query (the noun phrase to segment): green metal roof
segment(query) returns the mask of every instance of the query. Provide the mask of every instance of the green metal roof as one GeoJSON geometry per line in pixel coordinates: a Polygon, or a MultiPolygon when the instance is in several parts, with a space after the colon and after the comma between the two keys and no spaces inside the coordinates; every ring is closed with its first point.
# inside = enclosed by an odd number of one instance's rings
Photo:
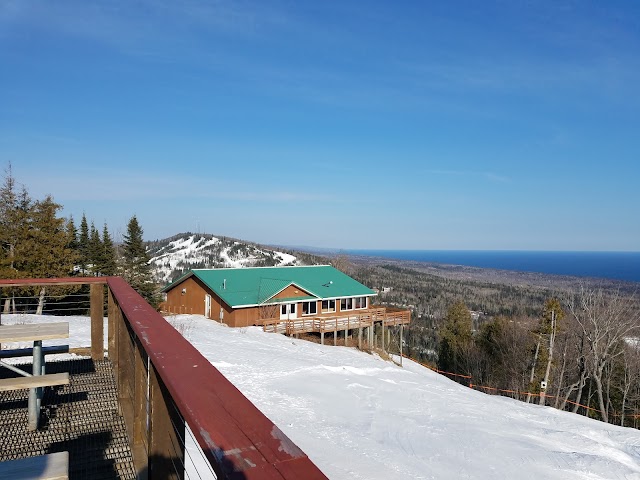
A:
{"type": "Polygon", "coordinates": [[[162,291],[167,291],[174,287],[190,276],[195,276],[207,286],[231,307],[252,306],[267,303],[281,302],[286,299],[272,299],[272,297],[293,284],[304,291],[297,300],[336,298],[358,296],[368,296],[375,295],[374,291],[368,288],[347,275],[330,266],[291,266],[285,267],[222,268],[218,269],[194,269],[173,283],[165,287],[162,291]]]}

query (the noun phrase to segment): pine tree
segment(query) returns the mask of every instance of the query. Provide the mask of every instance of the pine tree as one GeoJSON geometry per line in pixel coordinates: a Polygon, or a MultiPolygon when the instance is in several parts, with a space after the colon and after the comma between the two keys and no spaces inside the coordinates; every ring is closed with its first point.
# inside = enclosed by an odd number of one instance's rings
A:
{"type": "Polygon", "coordinates": [[[80,267],[80,271],[82,275],[86,274],[87,268],[89,261],[88,257],[89,243],[89,228],[86,216],[83,212],[80,229],[79,239],[80,267]]]}
{"type": "Polygon", "coordinates": [[[471,314],[466,305],[462,302],[457,302],[448,309],[443,326],[440,331],[440,341],[438,347],[438,364],[439,368],[457,373],[462,373],[465,368],[464,356],[467,354],[472,343],[472,332],[473,326],[471,314]]]}
{"type": "MultiPolygon", "coordinates": [[[[57,217],[57,213],[62,207],[48,195],[44,200],[35,202],[32,212],[29,234],[24,245],[26,251],[23,269],[29,278],[51,278],[68,276],[73,269],[75,262],[74,252],[68,246],[69,241],[64,218],[57,217]]],[[[42,313],[46,288],[42,286],[39,290],[39,300],[37,314],[42,313]]]]}
{"type": "Polygon", "coordinates": [[[74,221],[73,216],[70,216],[67,222],[66,228],[68,239],[68,247],[74,251],[77,252],[79,248],[78,237],[78,232],[74,221]]]}
{"type": "Polygon", "coordinates": [[[103,255],[103,247],[100,235],[93,222],[92,221],[90,229],[89,241],[87,251],[87,267],[91,274],[97,276],[101,273],[102,269],[103,255]]]}
{"type": "MultiPolygon", "coordinates": [[[[12,171],[10,162],[5,172],[4,182],[0,188],[0,278],[21,278],[27,276],[22,269],[24,262],[24,255],[28,253],[24,246],[29,230],[29,219],[31,214],[32,202],[24,186],[19,192],[12,171]]],[[[9,290],[5,289],[5,294],[8,294],[4,304],[4,313],[9,313],[12,303],[15,312],[14,289],[9,290]]]]}
{"type": "Polygon", "coordinates": [[[107,276],[111,276],[116,274],[117,269],[115,248],[107,227],[106,222],[103,227],[102,238],[102,262],[101,260],[102,269],[101,273],[107,276]]]}
{"type": "Polygon", "coordinates": [[[127,232],[124,236],[123,255],[123,277],[146,301],[156,308],[159,303],[155,291],[155,286],[152,279],[150,259],[142,238],[143,232],[135,215],[130,220],[127,227],[127,232]]]}

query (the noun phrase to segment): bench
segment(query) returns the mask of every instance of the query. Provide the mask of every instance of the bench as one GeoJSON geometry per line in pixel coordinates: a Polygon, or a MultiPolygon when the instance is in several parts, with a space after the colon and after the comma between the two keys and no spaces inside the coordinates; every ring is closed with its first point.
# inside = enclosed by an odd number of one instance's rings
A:
{"type": "Polygon", "coordinates": [[[0,392],[36,388],[50,386],[69,384],[69,374],[66,372],[62,373],[18,377],[14,378],[0,379],[0,392]]]}
{"type": "Polygon", "coordinates": [[[6,479],[25,480],[68,480],[69,460],[68,451],[27,458],[0,462],[0,478],[6,479]]]}

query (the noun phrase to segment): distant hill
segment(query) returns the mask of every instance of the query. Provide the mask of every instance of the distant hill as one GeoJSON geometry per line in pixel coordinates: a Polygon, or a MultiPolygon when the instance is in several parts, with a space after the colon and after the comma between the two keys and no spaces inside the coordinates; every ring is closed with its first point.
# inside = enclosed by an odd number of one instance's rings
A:
{"type": "Polygon", "coordinates": [[[259,267],[268,266],[303,265],[323,263],[327,263],[326,259],[303,253],[294,254],[283,249],[276,249],[241,240],[209,234],[195,234],[186,232],[161,240],[147,242],[148,251],[151,257],[151,263],[154,268],[156,280],[160,283],[167,283],[176,279],[191,269],[200,268],[259,267]]]}

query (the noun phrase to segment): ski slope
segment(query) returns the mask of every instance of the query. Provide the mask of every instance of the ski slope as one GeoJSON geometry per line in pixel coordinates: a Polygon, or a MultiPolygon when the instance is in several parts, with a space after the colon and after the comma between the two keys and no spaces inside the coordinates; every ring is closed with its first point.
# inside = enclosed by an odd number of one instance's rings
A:
{"type": "MultiPolygon", "coordinates": [[[[199,316],[179,315],[168,318],[213,364],[293,440],[330,479],[590,479],[640,479],[640,431],[611,425],[566,412],[481,393],[459,385],[415,363],[405,360],[403,368],[354,349],[320,345],[275,334],[267,334],[255,327],[232,329],[199,316]]],[[[70,322],[70,345],[89,345],[88,318],[68,317],[70,322]]],[[[47,321],[50,317],[2,315],[3,324],[15,321],[47,321]]],[[[199,462],[192,444],[188,449],[192,461],[199,462]]]]}

